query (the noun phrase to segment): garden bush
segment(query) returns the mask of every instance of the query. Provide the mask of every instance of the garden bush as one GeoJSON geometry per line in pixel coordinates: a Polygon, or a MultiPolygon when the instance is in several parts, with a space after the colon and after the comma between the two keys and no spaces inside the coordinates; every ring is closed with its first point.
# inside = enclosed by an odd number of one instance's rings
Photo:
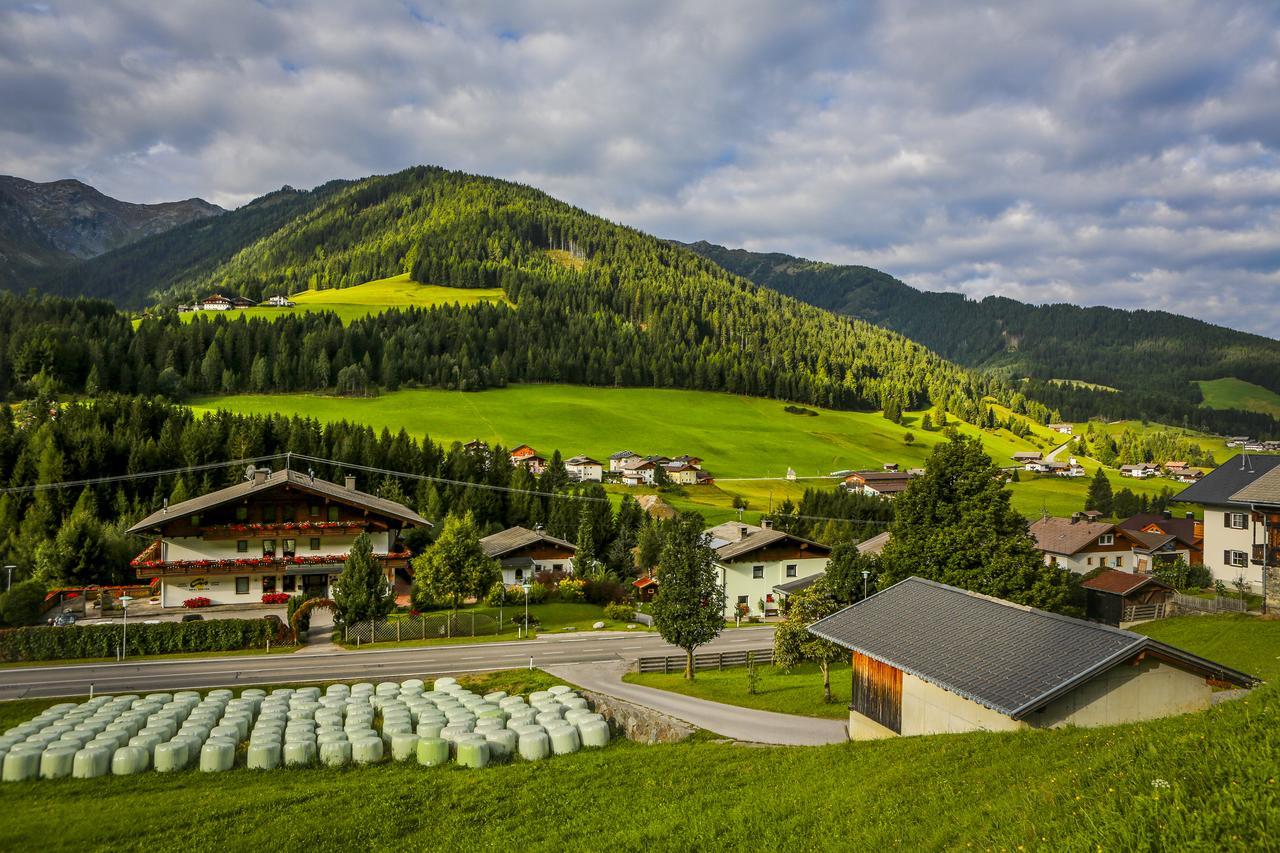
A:
{"type": "MultiPolygon", "coordinates": [[[[280,619],[229,619],[130,625],[128,633],[129,653],[135,655],[204,652],[264,648],[269,641],[277,644],[285,642],[289,633],[280,619]]],[[[0,630],[0,660],[12,662],[114,657],[121,639],[121,628],[117,623],[69,628],[29,627],[0,630]]]]}
{"type": "Polygon", "coordinates": [[[42,613],[44,600],[47,591],[43,581],[33,578],[13,585],[0,601],[0,612],[5,624],[16,626],[28,625],[36,621],[42,613]]]}
{"type": "MultiPolygon", "coordinates": [[[[286,609],[286,622],[291,624],[294,614],[306,601],[307,597],[301,594],[296,594],[289,597],[286,609]]],[[[301,633],[309,630],[310,614],[305,614],[299,622],[298,629],[301,633]]]]}
{"type": "Polygon", "coordinates": [[[523,591],[517,586],[509,588],[500,580],[494,583],[485,597],[485,604],[492,607],[502,606],[511,604],[518,600],[523,601],[523,591]]]}
{"type": "MultiPolygon", "coordinates": [[[[532,584],[528,594],[528,600],[530,604],[541,604],[547,601],[551,596],[550,590],[544,585],[539,583],[532,584]]],[[[523,601],[523,589],[521,601],[523,601]]]]}
{"type": "Polygon", "coordinates": [[[604,614],[607,619],[618,621],[629,622],[633,621],[635,616],[635,609],[632,605],[622,602],[608,603],[604,608],[604,614]]]}
{"type": "Polygon", "coordinates": [[[200,596],[195,597],[189,598],[183,601],[183,607],[188,608],[200,608],[212,606],[211,598],[200,596]]]}
{"type": "Polygon", "coordinates": [[[612,578],[587,579],[585,591],[586,600],[590,603],[604,605],[611,603],[624,601],[629,593],[628,586],[612,578]]]}
{"type": "Polygon", "coordinates": [[[558,591],[560,600],[566,602],[581,602],[585,600],[585,590],[587,582],[581,579],[567,578],[560,581],[558,585],[558,591]]]}

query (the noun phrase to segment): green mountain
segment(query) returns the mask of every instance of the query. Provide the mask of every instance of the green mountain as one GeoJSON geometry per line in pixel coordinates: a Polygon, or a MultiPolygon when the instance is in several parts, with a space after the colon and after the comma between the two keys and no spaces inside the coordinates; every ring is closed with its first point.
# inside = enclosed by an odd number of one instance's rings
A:
{"type": "Polygon", "coordinates": [[[139,325],[106,322],[98,308],[14,300],[0,307],[0,336],[9,344],[0,391],[51,380],[63,388],[169,394],[327,389],[359,394],[373,384],[394,388],[403,384],[472,389],[519,381],[707,389],[797,401],[844,409],[912,408],[940,404],[975,417],[985,393],[1010,393],[891,331],[829,313],[734,276],[694,253],[572,207],[524,185],[420,166],[399,173],[265,199],[199,227],[192,225],[82,265],[74,278],[92,292],[128,303],[157,291],[166,305],[211,290],[257,297],[309,287],[334,288],[409,272],[416,281],[460,287],[500,287],[510,303],[392,311],[343,326],[335,314],[319,312],[244,322],[204,316],[183,324],[171,310],[139,325]]]}
{"type": "Polygon", "coordinates": [[[154,204],[133,204],[114,199],[77,180],[63,180],[41,183],[10,176],[0,176],[0,287],[19,289],[36,285],[44,272],[70,268],[80,261],[190,222],[204,220],[224,212],[221,208],[200,199],[154,204]]]}
{"type": "Polygon", "coordinates": [[[757,253],[700,242],[685,247],[754,282],[819,307],[895,330],[959,364],[1013,380],[1029,379],[1024,388],[1070,417],[1090,413],[1113,413],[1118,417],[1147,416],[1179,422],[1204,401],[1196,381],[1234,377],[1280,392],[1280,342],[1167,312],[1064,305],[1032,305],[993,295],[977,302],[960,294],[919,291],[879,270],[868,267],[826,264],[777,253],[757,253]],[[1121,390],[1121,394],[1085,387],[1084,383],[1121,390]]]}

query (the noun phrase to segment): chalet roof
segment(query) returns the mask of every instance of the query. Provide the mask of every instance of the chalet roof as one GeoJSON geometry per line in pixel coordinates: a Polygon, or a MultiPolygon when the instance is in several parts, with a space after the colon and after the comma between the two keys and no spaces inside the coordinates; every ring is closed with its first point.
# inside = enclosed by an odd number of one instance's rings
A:
{"type": "Polygon", "coordinates": [[[261,481],[248,480],[173,505],[149,515],[131,527],[126,533],[138,533],[155,529],[169,522],[288,485],[299,490],[400,521],[410,526],[431,526],[430,522],[402,504],[285,468],[270,474],[261,481]]]}
{"type": "Polygon", "coordinates": [[[624,464],[623,471],[637,471],[655,467],[655,463],[649,459],[645,458],[636,457],[624,464]]]}
{"type": "Polygon", "coordinates": [[[1011,458],[1021,461],[1030,461],[1042,459],[1042,453],[1038,451],[1022,451],[1020,452],[1015,452],[1011,458]]]}
{"type": "Polygon", "coordinates": [[[1280,465],[1280,456],[1255,456],[1243,454],[1228,461],[1176,495],[1174,499],[1178,502],[1220,506],[1247,506],[1249,502],[1234,497],[1240,492],[1280,465]]]}
{"type": "Polygon", "coordinates": [[[831,552],[829,547],[780,530],[764,528],[739,522],[727,522],[711,528],[705,532],[710,536],[710,544],[720,561],[732,562],[761,549],[785,541],[790,541],[816,550],[815,556],[826,556],[831,552]]]}
{"type": "Polygon", "coordinates": [[[1121,529],[1124,535],[1134,542],[1135,550],[1146,552],[1154,551],[1173,543],[1178,543],[1178,537],[1170,533],[1149,532],[1138,530],[1121,529]]]}
{"type": "Polygon", "coordinates": [[[1175,588],[1151,575],[1140,575],[1112,569],[1107,569],[1081,583],[1082,587],[1108,593],[1125,596],[1149,584],[1153,584],[1171,590],[1175,588]]]}
{"type": "Polygon", "coordinates": [[[891,532],[887,530],[860,542],[856,547],[857,551],[862,554],[880,554],[891,539],[891,532]]]}
{"type": "Polygon", "coordinates": [[[809,626],[811,633],[891,666],[1017,720],[1045,706],[1076,687],[1145,651],[1156,652],[1179,667],[1242,686],[1253,686],[1256,678],[1135,633],[1039,610],[912,576],[809,626]]]}
{"type": "Polygon", "coordinates": [[[591,464],[598,465],[602,464],[599,461],[587,456],[575,456],[565,461],[565,465],[580,465],[591,464]]]}
{"type": "Polygon", "coordinates": [[[626,459],[639,456],[639,455],[628,450],[612,453],[609,458],[610,460],[617,459],[619,460],[626,459]]]}
{"type": "Polygon", "coordinates": [[[794,594],[808,588],[818,581],[825,577],[825,573],[819,573],[773,586],[773,590],[784,595],[789,595],[794,594]]]}
{"type": "Polygon", "coordinates": [[[516,526],[480,539],[480,545],[487,557],[500,558],[514,551],[527,546],[542,543],[548,543],[576,552],[576,547],[571,543],[549,535],[544,532],[531,530],[520,526],[516,526]]]}
{"type": "Polygon", "coordinates": [[[1035,539],[1037,548],[1042,551],[1053,554],[1073,555],[1096,541],[1098,537],[1114,530],[1116,525],[1084,519],[1074,520],[1070,518],[1049,517],[1038,519],[1030,525],[1030,532],[1035,539]]]}
{"type": "Polygon", "coordinates": [[[1251,504],[1280,505],[1280,469],[1274,469],[1259,477],[1251,483],[1231,496],[1232,501],[1251,504]]]}

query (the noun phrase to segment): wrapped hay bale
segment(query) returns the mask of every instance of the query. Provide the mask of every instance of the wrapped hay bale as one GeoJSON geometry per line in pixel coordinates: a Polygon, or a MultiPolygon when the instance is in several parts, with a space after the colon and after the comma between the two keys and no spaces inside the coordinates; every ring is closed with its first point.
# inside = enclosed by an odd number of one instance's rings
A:
{"type": "Polygon", "coordinates": [[[283,752],[285,766],[308,766],[316,762],[317,756],[316,743],[312,740],[302,740],[291,742],[286,741],[283,752]]]}
{"type": "Polygon", "coordinates": [[[345,766],[351,762],[353,751],[352,743],[345,740],[332,740],[319,744],[319,760],[326,767],[338,767],[345,766]]]}
{"type": "Polygon", "coordinates": [[[384,745],[382,737],[362,737],[352,742],[351,746],[353,759],[359,764],[372,764],[382,761],[384,754],[384,745]]]}
{"type": "Polygon", "coordinates": [[[132,746],[123,746],[116,750],[111,759],[111,771],[113,775],[130,775],[145,772],[148,766],[148,753],[140,747],[132,746]]]}
{"type": "Polygon", "coordinates": [[[394,761],[406,761],[414,759],[416,755],[419,736],[411,732],[404,733],[393,733],[391,740],[391,756],[394,761]]]}
{"type": "Polygon", "coordinates": [[[89,745],[76,752],[73,758],[72,774],[73,778],[94,778],[106,775],[109,771],[114,750],[105,746],[89,745]]]}
{"type": "Polygon", "coordinates": [[[446,764],[449,758],[449,743],[439,738],[433,737],[420,737],[417,744],[416,751],[417,760],[420,765],[430,767],[440,766],[446,764]]]}
{"type": "Polygon", "coordinates": [[[521,758],[531,761],[544,759],[550,755],[551,749],[550,739],[546,733],[540,730],[536,732],[530,731],[518,734],[518,752],[521,758]]]}
{"type": "Polygon", "coordinates": [[[582,746],[588,748],[598,748],[607,746],[610,739],[610,732],[608,724],[602,720],[591,720],[580,723],[577,727],[582,746]]]}
{"type": "Polygon", "coordinates": [[[73,769],[74,757],[78,749],[72,746],[56,747],[51,746],[44,751],[40,757],[39,770],[39,777],[45,779],[55,779],[69,777],[73,769]]]}
{"type": "Polygon", "coordinates": [[[484,734],[489,744],[490,756],[492,760],[509,760],[518,747],[519,736],[513,731],[505,729],[497,729],[495,730],[486,730],[484,734]]]}
{"type": "Polygon", "coordinates": [[[577,729],[566,724],[548,730],[552,750],[556,755],[570,754],[578,751],[581,747],[580,737],[577,729]]]}
{"type": "Polygon", "coordinates": [[[232,769],[234,762],[236,746],[234,742],[225,738],[212,737],[201,747],[199,767],[202,772],[224,772],[232,769]]]}
{"type": "Polygon", "coordinates": [[[153,756],[154,767],[157,772],[174,772],[186,768],[188,756],[187,751],[188,747],[186,740],[177,740],[158,744],[154,747],[153,756]]]}
{"type": "Polygon", "coordinates": [[[456,747],[456,761],[460,766],[472,768],[482,768],[488,766],[490,757],[489,744],[486,740],[467,739],[457,742],[456,747]]]}

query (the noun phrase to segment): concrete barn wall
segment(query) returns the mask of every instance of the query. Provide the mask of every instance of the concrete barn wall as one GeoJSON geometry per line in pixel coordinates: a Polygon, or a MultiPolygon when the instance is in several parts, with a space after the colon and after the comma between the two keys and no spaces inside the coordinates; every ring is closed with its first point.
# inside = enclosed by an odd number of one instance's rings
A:
{"type": "Polygon", "coordinates": [[[1036,727],[1057,727],[1069,725],[1088,727],[1147,720],[1205,709],[1211,704],[1212,690],[1204,678],[1169,664],[1147,658],[1135,666],[1122,664],[1098,676],[1050,704],[1044,711],[1030,715],[1026,721],[1036,727]]]}

